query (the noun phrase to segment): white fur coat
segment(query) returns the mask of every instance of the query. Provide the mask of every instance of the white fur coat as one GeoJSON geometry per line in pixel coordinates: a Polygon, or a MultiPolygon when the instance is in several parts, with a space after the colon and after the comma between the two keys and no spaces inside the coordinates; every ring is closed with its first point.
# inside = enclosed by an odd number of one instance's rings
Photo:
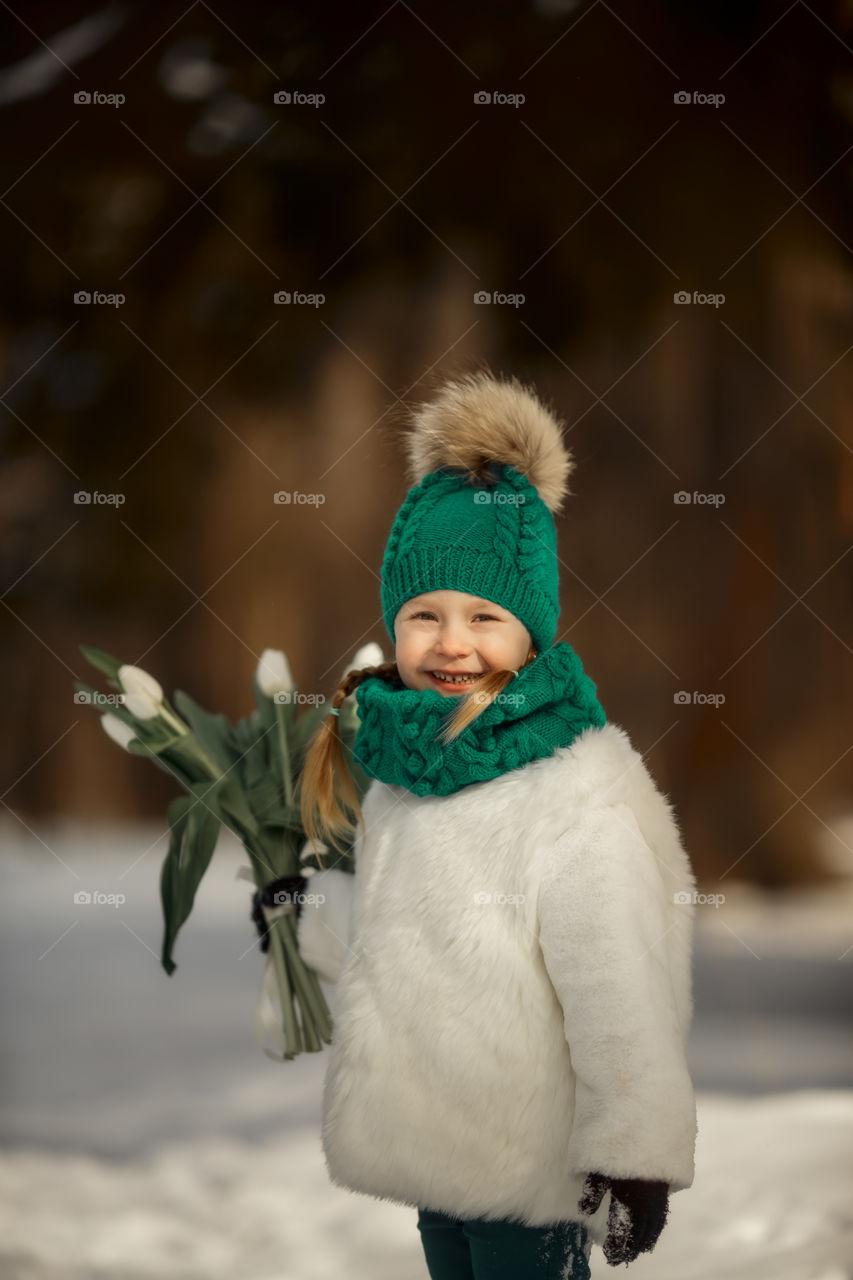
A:
{"type": "Polygon", "coordinates": [[[611,723],[586,729],[570,746],[490,781],[474,784],[446,797],[418,797],[402,787],[373,782],[362,804],[367,836],[356,841],[356,875],[330,870],[314,873],[308,887],[326,900],[302,909],[298,935],[301,953],[323,978],[338,984],[332,1001],[335,1026],[324,1090],[322,1143],[331,1179],[357,1192],[465,1217],[514,1218],[533,1226],[565,1219],[583,1220],[598,1243],[603,1241],[610,1195],[592,1220],[576,1209],[586,1172],[666,1180],[674,1192],[692,1185],[697,1113],[685,1052],[692,1011],[691,962],[694,879],[669,801],[659,792],[624,730],[611,723]]]}

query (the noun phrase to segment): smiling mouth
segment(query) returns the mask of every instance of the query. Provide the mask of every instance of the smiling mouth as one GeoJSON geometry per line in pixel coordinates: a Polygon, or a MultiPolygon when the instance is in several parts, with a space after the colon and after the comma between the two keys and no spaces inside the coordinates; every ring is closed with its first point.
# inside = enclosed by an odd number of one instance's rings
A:
{"type": "Polygon", "coordinates": [[[459,687],[471,685],[481,678],[484,673],[459,673],[455,675],[448,675],[432,671],[428,673],[433,680],[442,685],[459,687]]]}

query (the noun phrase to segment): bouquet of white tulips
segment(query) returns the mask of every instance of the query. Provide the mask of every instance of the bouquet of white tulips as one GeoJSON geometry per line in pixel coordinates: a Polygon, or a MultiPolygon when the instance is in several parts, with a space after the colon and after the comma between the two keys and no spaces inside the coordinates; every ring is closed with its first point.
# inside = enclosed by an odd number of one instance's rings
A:
{"type": "MultiPolygon", "coordinates": [[[[176,690],[172,707],[155,677],[135,666],[120,663],[104,652],[81,644],[82,654],[122,696],[100,719],[106,733],[130,753],[145,756],[179,782],[186,792],[169,803],[167,815],[171,833],[160,881],[164,926],[161,962],[168,975],[177,968],[172,955],[178,932],[189,916],[197,889],[212,858],[222,824],[239,836],[251,864],[238,873],[256,884],[253,913],[268,957],[255,1020],[255,1033],[266,1055],[284,1062],[304,1051],[315,1052],[331,1041],[332,1019],[316,973],[303,962],[297,946],[295,895],[288,891],[307,865],[353,871],[352,845],[337,852],[299,853],[306,841],[295,790],[307,746],[326,713],[321,695],[299,696],[284,653],[265,649],[253,678],[255,710],[233,726],[224,715],[207,712],[186,693],[176,690]],[[265,1042],[269,1036],[279,1053],[270,1051],[265,1042]],[[279,880],[289,887],[271,894],[279,880]]],[[[342,705],[338,727],[350,756],[359,721],[353,696],[342,705]]],[[[348,670],[384,662],[380,647],[372,643],[359,651],[348,670]]],[[[96,707],[106,701],[102,693],[78,680],[74,688],[96,707]]],[[[360,797],[370,781],[353,759],[350,768],[360,797]]]]}

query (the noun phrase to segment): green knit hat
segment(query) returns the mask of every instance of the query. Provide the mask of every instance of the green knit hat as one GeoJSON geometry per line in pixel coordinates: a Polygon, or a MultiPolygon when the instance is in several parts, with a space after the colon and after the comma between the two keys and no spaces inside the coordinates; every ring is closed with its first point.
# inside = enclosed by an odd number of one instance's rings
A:
{"type": "Polygon", "coordinates": [[[538,652],[553,645],[559,613],[559,581],[554,513],[560,509],[574,461],[562,440],[562,423],[518,380],[503,381],[483,372],[445,383],[436,397],[413,412],[413,429],[407,441],[410,477],[414,482],[392,525],[382,565],[382,608],[388,634],[395,643],[394,619],[406,600],[432,590],[451,589],[480,596],[506,608],[525,625],[538,652]]]}

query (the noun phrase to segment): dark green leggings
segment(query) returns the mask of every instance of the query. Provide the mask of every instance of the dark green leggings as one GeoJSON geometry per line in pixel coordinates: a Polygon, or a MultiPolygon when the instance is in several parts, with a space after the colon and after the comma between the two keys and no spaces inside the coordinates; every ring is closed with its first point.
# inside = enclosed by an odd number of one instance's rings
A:
{"type": "Polygon", "coordinates": [[[572,1221],[559,1222],[546,1226],[532,1227],[513,1220],[458,1219],[437,1211],[418,1209],[418,1225],[431,1280],[577,1280],[590,1280],[589,1255],[591,1247],[586,1228],[580,1223],[572,1221]]]}

